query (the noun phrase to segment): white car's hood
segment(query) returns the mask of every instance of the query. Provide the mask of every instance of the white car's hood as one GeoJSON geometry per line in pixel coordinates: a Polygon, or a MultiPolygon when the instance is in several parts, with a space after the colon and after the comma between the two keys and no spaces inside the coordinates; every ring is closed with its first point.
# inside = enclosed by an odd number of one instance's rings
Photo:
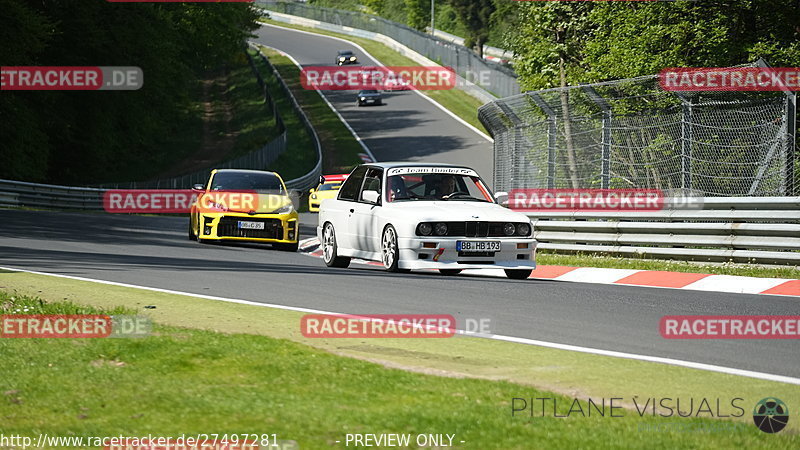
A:
{"type": "Polygon", "coordinates": [[[507,222],[526,222],[530,219],[523,214],[508,209],[494,203],[471,201],[463,201],[450,200],[446,201],[404,201],[392,203],[391,209],[406,218],[413,218],[419,221],[484,221],[507,222]]]}

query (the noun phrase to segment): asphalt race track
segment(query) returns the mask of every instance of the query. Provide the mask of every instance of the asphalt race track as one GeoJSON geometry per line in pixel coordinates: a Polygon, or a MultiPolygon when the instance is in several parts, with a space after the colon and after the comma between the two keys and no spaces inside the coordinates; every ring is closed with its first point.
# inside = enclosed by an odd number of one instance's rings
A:
{"type": "MultiPolygon", "coordinates": [[[[328,269],[321,260],[307,255],[270,250],[269,246],[200,244],[186,239],[187,219],[181,218],[0,210],[0,266],[70,275],[194,293],[353,314],[404,313],[452,314],[461,324],[465,318],[490,318],[494,334],[692,361],[799,378],[800,374],[795,340],[664,340],[659,333],[659,320],[665,314],[773,314],[800,315],[800,301],[791,297],[747,295],[564,282],[458,276],[446,277],[433,273],[389,274],[376,267],[355,264],[348,269],[328,269]]],[[[301,237],[313,237],[316,216],[304,213],[301,218],[301,237]]]]}
{"type": "MultiPolygon", "coordinates": [[[[352,314],[402,313],[452,314],[457,320],[489,318],[494,334],[683,360],[800,378],[796,340],[664,340],[659,333],[659,321],[663,315],[800,315],[800,300],[792,297],[746,295],[627,286],[460,276],[446,277],[430,272],[391,275],[374,266],[354,265],[347,269],[329,269],[319,259],[302,254],[276,251],[267,246],[251,244],[233,245],[201,244],[187,240],[187,218],[4,210],[0,210],[0,266],[76,276],[193,293],[352,314]]],[[[411,91],[388,95],[386,107],[355,108],[353,93],[340,92],[328,96],[380,160],[421,160],[465,163],[488,175],[491,171],[491,144],[411,91]]],[[[337,50],[347,46],[340,42],[272,28],[262,28],[259,41],[293,54],[302,64],[330,65],[337,50]]],[[[301,239],[315,234],[316,215],[302,214],[301,239]]]]}
{"type": "MultiPolygon", "coordinates": [[[[325,91],[325,95],[362,139],[379,161],[421,161],[463,164],[473,168],[490,183],[493,176],[493,151],[491,142],[484,138],[426,100],[418,93],[409,91],[383,92],[384,105],[356,107],[356,91],[325,91]]],[[[375,61],[369,58],[356,48],[338,40],[312,35],[291,30],[265,26],[255,33],[259,36],[254,41],[283,51],[291,55],[303,66],[333,66],[337,51],[348,49],[355,51],[361,65],[378,65],[375,61]]]]}

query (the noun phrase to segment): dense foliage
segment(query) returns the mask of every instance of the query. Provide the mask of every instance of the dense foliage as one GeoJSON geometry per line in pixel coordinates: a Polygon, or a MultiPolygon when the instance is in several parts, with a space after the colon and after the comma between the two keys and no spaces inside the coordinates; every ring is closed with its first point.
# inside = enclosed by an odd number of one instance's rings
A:
{"type": "Polygon", "coordinates": [[[164,147],[186,118],[192,94],[197,90],[197,80],[210,69],[218,67],[241,52],[243,41],[255,27],[256,14],[247,3],[208,4],[192,3],[110,3],[103,0],[74,1],[64,0],[0,0],[0,41],[0,62],[4,66],[139,66],[144,72],[144,87],[137,91],[3,91],[0,97],[0,178],[71,183],[118,181],[119,174],[140,168],[144,171],[151,165],[163,159],[164,147]]]}
{"type": "Polygon", "coordinates": [[[697,0],[668,2],[520,2],[516,4],[515,25],[506,36],[505,46],[519,55],[514,66],[525,89],[533,89],[653,74],[665,67],[718,67],[750,62],[762,57],[773,66],[800,66],[800,3],[796,0],[697,0]]]}

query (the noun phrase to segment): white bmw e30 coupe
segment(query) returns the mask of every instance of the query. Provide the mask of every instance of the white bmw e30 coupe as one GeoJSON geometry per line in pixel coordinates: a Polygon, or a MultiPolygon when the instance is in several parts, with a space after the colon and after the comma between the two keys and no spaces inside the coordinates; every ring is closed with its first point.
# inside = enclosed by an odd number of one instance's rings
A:
{"type": "Polygon", "coordinates": [[[437,269],[444,275],[455,275],[467,268],[502,268],[510,279],[528,278],[535,267],[536,240],[532,236],[532,226],[528,217],[498,205],[489,189],[474,170],[454,164],[407,163],[378,163],[362,165],[354,169],[340,189],[337,198],[323,201],[320,208],[317,232],[326,266],[347,268],[352,257],[380,261],[387,271],[409,271],[413,269],[437,269]]]}

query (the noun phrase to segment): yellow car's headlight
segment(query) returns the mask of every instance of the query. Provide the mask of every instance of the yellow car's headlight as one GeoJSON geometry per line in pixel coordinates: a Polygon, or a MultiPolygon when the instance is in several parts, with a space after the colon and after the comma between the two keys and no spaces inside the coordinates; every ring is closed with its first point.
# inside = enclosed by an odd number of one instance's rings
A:
{"type": "Polygon", "coordinates": [[[290,213],[294,211],[294,207],[292,203],[283,206],[271,212],[271,214],[286,214],[290,213]]]}
{"type": "Polygon", "coordinates": [[[310,197],[312,198],[310,199],[316,199],[317,197],[317,195],[316,194],[312,194],[310,197]]]}

